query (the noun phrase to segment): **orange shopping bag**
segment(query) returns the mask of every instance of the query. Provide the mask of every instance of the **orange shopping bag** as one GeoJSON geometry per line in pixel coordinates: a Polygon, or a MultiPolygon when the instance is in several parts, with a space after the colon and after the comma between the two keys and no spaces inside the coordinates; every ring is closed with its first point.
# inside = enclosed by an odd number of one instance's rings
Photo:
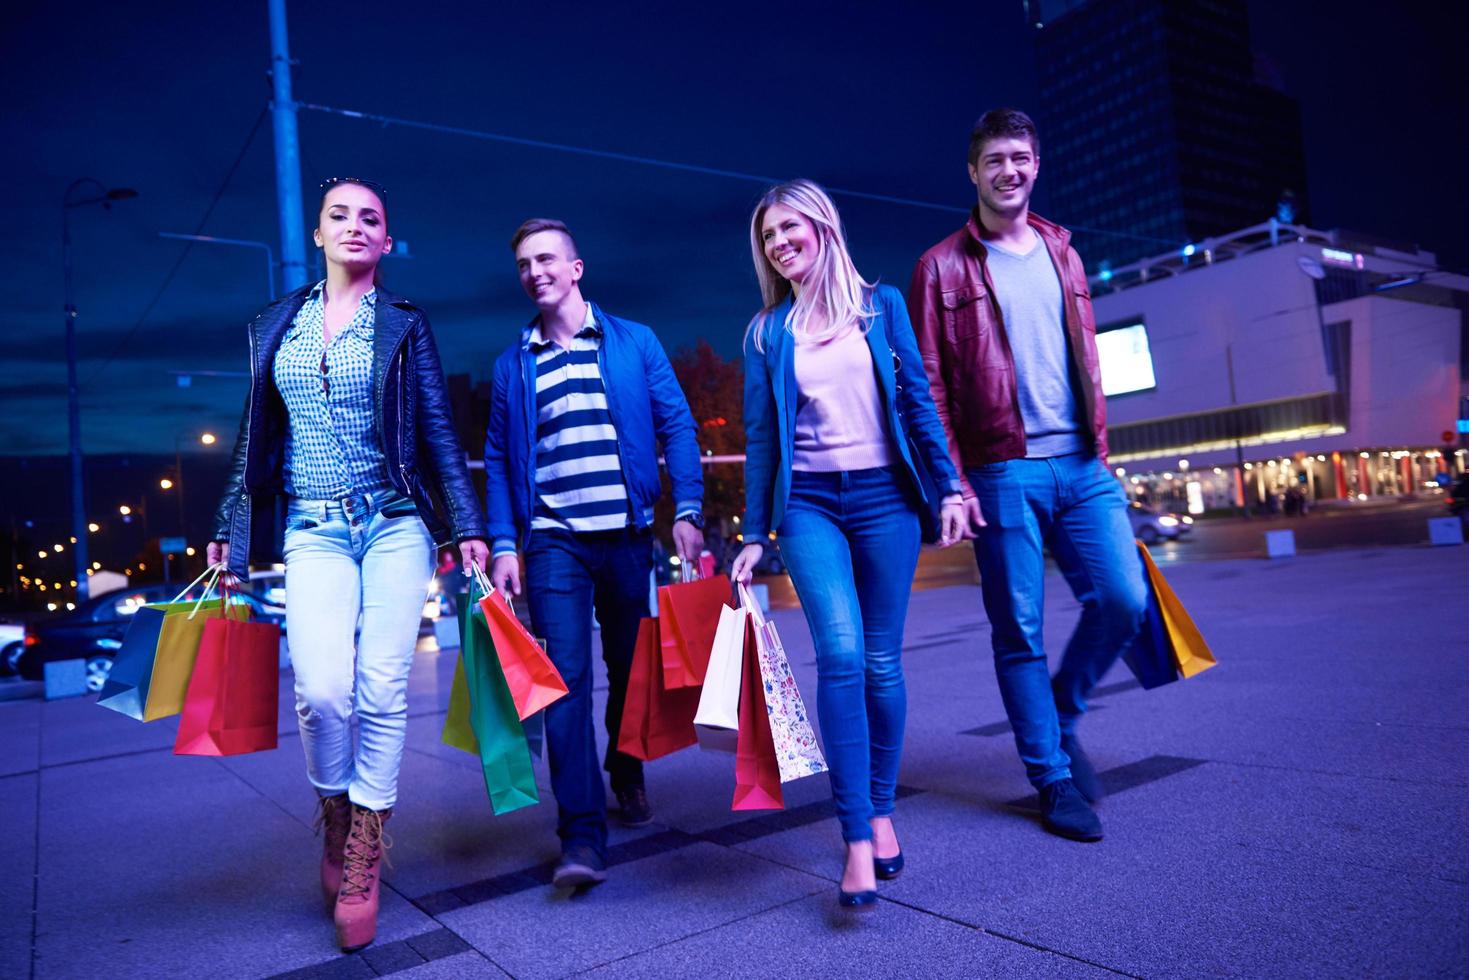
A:
{"type": "Polygon", "coordinates": [[[628,684],[618,741],[618,750],[645,761],[658,758],[696,743],[697,736],[693,721],[697,711],[701,692],[698,687],[669,689],[664,685],[660,661],[659,619],[643,618],[640,623],[628,684]]]}
{"type": "Polygon", "coordinates": [[[720,618],[720,610],[730,603],[730,583],[722,577],[708,577],[660,587],[658,593],[663,682],[666,688],[697,687],[703,683],[720,618]]]}
{"type": "Polygon", "coordinates": [[[521,722],[568,693],[568,688],[545,651],[514,614],[504,595],[497,591],[489,590],[478,604],[484,612],[492,642],[521,722]]]}

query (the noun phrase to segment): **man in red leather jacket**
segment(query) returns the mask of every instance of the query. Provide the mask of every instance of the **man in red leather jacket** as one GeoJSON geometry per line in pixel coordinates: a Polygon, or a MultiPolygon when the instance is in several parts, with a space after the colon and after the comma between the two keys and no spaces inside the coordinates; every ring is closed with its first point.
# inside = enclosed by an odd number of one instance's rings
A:
{"type": "Polygon", "coordinates": [[[1146,607],[1146,592],[1120,485],[1106,469],[1105,411],[1091,302],[1083,266],[1065,229],[1030,212],[1029,201],[1039,167],[1039,141],[1034,122],[1016,109],[996,109],[982,115],[971,134],[967,167],[979,200],[966,225],[924,253],[914,272],[908,303],[934,396],[961,479],[992,635],[998,683],[1029,780],[1039,789],[1044,827],[1054,833],[1078,841],[1100,841],[1103,830],[1092,806],[1102,798],[1102,786],[1075,736],[1088,694],[1136,634],[1146,607]],[[1042,634],[1044,554],[1047,547],[1084,609],[1054,679],[1049,675],[1042,634]]]}

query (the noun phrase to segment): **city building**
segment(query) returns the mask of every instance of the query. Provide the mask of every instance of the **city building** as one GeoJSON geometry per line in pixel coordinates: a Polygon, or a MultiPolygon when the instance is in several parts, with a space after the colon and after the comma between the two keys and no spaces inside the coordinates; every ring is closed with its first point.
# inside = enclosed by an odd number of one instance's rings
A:
{"type": "Polygon", "coordinates": [[[1134,497],[1192,511],[1240,506],[1275,508],[1285,502],[1361,499],[1431,490],[1465,469],[1466,352],[1469,348],[1469,277],[1439,269],[1434,254],[1344,231],[1327,232],[1270,221],[1094,276],[1091,282],[1109,421],[1111,463],[1134,497]]]}
{"type": "Polygon", "coordinates": [[[1028,0],[1026,10],[1035,32],[1045,214],[1074,229],[1076,245],[1089,270],[1120,266],[1144,256],[1261,222],[1273,215],[1285,222],[1306,222],[1306,177],[1299,108],[1280,88],[1275,70],[1251,51],[1246,0],[1028,0]]]}

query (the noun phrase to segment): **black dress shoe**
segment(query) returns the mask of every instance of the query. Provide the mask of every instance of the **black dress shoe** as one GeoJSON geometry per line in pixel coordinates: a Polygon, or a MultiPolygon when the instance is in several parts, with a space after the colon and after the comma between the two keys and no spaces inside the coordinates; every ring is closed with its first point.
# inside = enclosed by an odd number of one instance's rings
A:
{"type": "Polygon", "coordinates": [[[652,822],[653,816],[644,787],[638,786],[615,791],[620,807],[619,821],[626,827],[642,827],[652,822]]]}
{"type": "Polygon", "coordinates": [[[877,900],[877,893],[874,889],[855,892],[849,892],[839,889],[839,907],[848,908],[864,909],[875,907],[877,900]]]}
{"type": "Polygon", "coordinates": [[[896,855],[889,858],[882,858],[874,856],[874,867],[877,878],[884,880],[891,880],[896,878],[904,868],[904,857],[901,851],[896,855]]]}
{"type": "Polygon", "coordinates": [[[1099,804],[1105,797],[1105,791],[1097,772],[1074,734],[1068,735],[1062,734],[1060,742],[1061,749],[1070,759],[1070,770],[1072,778],[1081,794],[1092,804],[1099,804]]]}
{"type": "Polygon", "coordinates": [[[1047,831],[1068,839],[1083,842],[1099,842],[1103,836],[1101,822],[1071,779],[1062,779],[1042,787],[1039,792],[1043,825],[1047,831]]]}

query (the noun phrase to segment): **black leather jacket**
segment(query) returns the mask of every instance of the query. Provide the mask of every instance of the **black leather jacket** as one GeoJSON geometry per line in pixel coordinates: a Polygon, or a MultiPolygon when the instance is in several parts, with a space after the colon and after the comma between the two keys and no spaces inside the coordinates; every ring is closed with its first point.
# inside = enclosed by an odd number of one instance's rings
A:
{"type": "MultiPolygon", "coordinates": [[[[413,304],[378,287],[374,333],[373,398],[392,486],[413,501],[437,546],[486,536],[485,524],[452,420],[440,360],[426,314],[413,304]]],[[[235,448],[231,474],[216,513],[213,539],[230,543],[229,570],[241,578],[247,576],[252,504],[284,492],[282,467],[289,422],[285,405],[273,379],[273,362],[285,333],[313,287],[309,284],[274,302],[258,314],[249,325],[251,383],[235,448]]]]}

